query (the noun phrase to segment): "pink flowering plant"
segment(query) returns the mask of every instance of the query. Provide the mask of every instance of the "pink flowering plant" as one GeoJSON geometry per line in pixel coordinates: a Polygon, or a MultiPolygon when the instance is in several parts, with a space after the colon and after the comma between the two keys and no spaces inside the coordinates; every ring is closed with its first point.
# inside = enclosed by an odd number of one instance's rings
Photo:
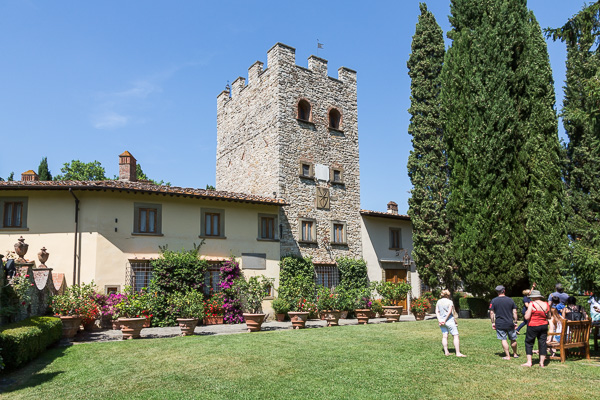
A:
{"type": "Polygon", "coordinates": [[[244,320],[242,314],[242,307],[240,291],[236,284],[236,280],[243,279],[239,265],[233,258],[231,258],[223,263],[220,269],[220,281],[219,285],[223,295],[224,322],[230,324],[244,323],[244,320]]]}
{"type": "Polygon", "coordinates": [[[51,308],[55,315],[60,316],[80,316],[89,322],[97,317],[100,312],[97,305],[93,299],[94,293],[95,295],[93,282],[89,284],[75,285],[68,287],[62,295],[52,296],[51,308]]]}
{"type": "Polygon", "coordinates": [[[364,288],[362,289],[358,289],[354,291],[355,297],[354,299],[355,309],[370,309],[373,307],[372,296],[372,292],[370,288],[364,288]]]}

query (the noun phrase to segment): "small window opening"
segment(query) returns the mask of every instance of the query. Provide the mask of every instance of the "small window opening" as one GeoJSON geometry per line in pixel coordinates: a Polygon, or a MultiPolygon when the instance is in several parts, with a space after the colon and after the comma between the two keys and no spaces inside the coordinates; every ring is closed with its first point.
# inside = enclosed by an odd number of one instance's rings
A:
{"type": "Polygon", "coordinates": [[[304,99],[299,101],[298,106],[298,114],[297,118],[301,120],[308,121],[310,121],[311,111],[311,107],[309,103],[305,100],[304,99]]]}
{"type": "Polygon", "coordinates": [[[329,127],[335,129],[340,129],[341,116],[340,112],[336,109],[335,108],[330,110],[329,115],[329,127]]]}

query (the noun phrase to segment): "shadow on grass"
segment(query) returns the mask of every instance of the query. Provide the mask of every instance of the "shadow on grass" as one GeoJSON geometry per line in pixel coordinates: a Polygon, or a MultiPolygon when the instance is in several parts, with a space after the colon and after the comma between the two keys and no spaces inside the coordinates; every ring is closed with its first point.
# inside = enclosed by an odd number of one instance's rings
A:
{"type": "Polygon", "coordinates": [[[63,373],[62,371],[48,372],[40,372],[57,359],[63,356],[66,350],[65,346],[54,346],[41,355],[37,358],[31,361],[24,366],[14,370],[5,372],[0,379],[0,394],[10,393],[25,387],[34,387],[43,384],[52,380],[56,377],[63,373]]]}

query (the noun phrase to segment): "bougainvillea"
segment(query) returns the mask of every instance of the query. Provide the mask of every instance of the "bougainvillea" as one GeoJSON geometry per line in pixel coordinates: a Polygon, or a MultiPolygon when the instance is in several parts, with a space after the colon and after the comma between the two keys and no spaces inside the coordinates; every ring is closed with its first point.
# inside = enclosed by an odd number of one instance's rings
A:
{"type": "Polygon", "coordinates": [[[233,258],[224,262],[220,269],[220,283],[219,285],[223,294],[224,323],[232,324],[243,323],[244,321],[242,314],[242,306],[239,292],[236,288],[235,281],[241,278],[241,271],[237,262],[233,258]]]}

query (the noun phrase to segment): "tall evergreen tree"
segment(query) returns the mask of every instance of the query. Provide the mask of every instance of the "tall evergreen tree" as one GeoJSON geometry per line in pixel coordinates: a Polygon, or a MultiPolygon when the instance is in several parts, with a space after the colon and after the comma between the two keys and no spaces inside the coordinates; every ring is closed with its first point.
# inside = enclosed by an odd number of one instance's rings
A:
{"type": "Polygon", "coordinates": [[[567,42],[567,73],[564,102],[562,112],[563,122],[569,141],[566,147],[567,160],[565,170],[568,204],[567,227],[570,244],[572,273],[576,289],[600,292],[600,112],[598,106],[600,102],[600,56],[598,46],[598,38],[600,34],[600,1],[585,8],[572,18],[561,28],[549,31],[556,38],[567,42]]]}
{"type": "Polygon", "coordinates": [[[529,278],[539,280],[543,290],[558,278],[557,270],[564,245],[560,238],[562,197],[551,73],[544,42],[537,23],[527,9],[525,0],[491,0],[483,3],[467,0],[452,0],[450,21],[453,29],[447,35],[454,41],[447,52],[442,75],[442,111],[450,172],[450,194],[447,207],[452,236],[452,253],[466,288],[475,293],[489,293],[499,283],[514,286],[525,286],[529,278]]]}
{"type": "Polygon", "coordinates": [[[47,158],[48,157],[44,157],[41,161],[38,167],[38,177],[40,181],[50,181],[52,180],[52,176],[50,171],[48,167],[47,158]]]}
{"type": "Polygon", "coordinates": [[[413,149],[408,160],[408,171],[413,187],[410,198],[408,211],[413,227],[413,255],[420,278],[431,287],[445,287],[453,290],[456,283],[456,274],[449,258],[450,243],[448,221],[446,215],[446,203],[448,195],[448,170],[439,111],[440,77],[445,53],[443,33],[434,16],[427,8],[426,4],[420,3],[420,14],[412,42],[412,50],[407,64],[411,81],[411,120],[408,131],[412,136],[413,149]]]}

